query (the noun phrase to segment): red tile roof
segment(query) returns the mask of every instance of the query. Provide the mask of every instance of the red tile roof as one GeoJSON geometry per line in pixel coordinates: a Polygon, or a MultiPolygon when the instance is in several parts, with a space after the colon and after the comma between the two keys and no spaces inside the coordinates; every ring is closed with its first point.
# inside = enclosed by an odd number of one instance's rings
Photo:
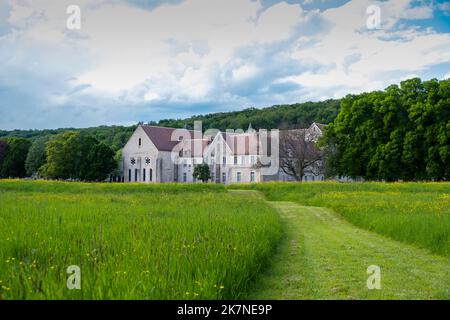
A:
{"type": "MultiPolygon", "coordinates": [[[[158,150],[165,151],[172,151],[175,146],[179,143],[179,140],[172,141],[172,135],[175,130],[184,130],[188,133],[191,138],[194,138],[194,130],[189,130],[177,128],[172,128],[153,126],[145,125],[141,125],[142,128],[147,135],[151,140],[158,150]]],[[[202,133],[198,132],[197,136],[202,137],[202,133]]],[[[184,138],[188,138],[190,137],[186,137],[186,133],[183,133],[184,138]]]]}

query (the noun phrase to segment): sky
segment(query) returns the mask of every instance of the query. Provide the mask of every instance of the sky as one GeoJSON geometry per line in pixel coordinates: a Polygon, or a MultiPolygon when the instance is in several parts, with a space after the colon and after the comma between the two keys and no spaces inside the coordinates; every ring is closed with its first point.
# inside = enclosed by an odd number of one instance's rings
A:
{"type": "Polygon", "coordinates": [[[342,97],[348,94],[383,89],[390,85],[413,77],[445,79],[450,77],[450,1],[393,0],[381,1],[355,0],[176,0],[97,0],[0,0],[0,130],[33,129],[106,125],[123,125],[216,112],[342,97]],[[72,11],[66,13],[70,4],[80,8],[80,29],[73,29],[72,11]]]}

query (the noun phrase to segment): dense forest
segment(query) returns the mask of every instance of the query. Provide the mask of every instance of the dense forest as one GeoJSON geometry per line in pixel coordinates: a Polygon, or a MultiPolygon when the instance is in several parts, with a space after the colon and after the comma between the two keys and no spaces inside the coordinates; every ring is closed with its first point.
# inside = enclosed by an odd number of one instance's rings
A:
{"type": "MultiPolygon", "coordinates": [[[[328,123],[334,120],[338,113],[339,107],[339,100],[328,100],[321,102],[310,102],[288,105],[279,105],[261,109],[251,108],[240,111],[208,114],[195,116],[185,119],[166,119],[155,122],[144,122],[149,124],[169,127],[182,128],[186,123],[192,128],[194,121],[201,120],[203,123],[203,129],[213,128],[222,130],[229,129],[246,129],[250,122],[255,129],[261,128],[270,129],[275,128],[302,127],[310,125],[313,122],[328,123]]],[[[37,130],[20,130],[4,131],[0,130],[0,139],[13,137],[20,138],[25,138],[33,141],[41,137],[54,135],[69,131],[80,132],[90,135],[109,146],[115,152],[121,149],[125,144],[135,129],[137,125],[127,127],[121,126],[103,126],[81,129],[69,128],[37,130]]]]}
{"type": "Polygon", "coordinates": [[[342,100],[339,116],[325,129],[325,136],[321,143],[325,146],[328,159],[327,169],[332,170],[331,175],[342,175],[356,177],[362,177],[368,180],[379,180],[392,181],[403,180],[407,181],[428,180],[450,180],[450,79],[439,81],[435,79],[422,82],[419,78],[416,78],[401,82],[400,86],[392,85],[383,91],[378,91],[356,95],[349,95],[342,100]]]}

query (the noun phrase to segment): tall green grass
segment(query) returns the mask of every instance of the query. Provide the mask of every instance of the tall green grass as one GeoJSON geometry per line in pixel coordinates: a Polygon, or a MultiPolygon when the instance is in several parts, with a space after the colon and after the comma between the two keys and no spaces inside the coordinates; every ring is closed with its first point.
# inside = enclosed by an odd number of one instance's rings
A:
{"type": "Polygon", "coordinates": [[[268,200],[277,201],[291,201],[310,206],[318,206],[331,208],[357,226],[379,233],[388,237],[424,248],[441,255],[450,256],[450,183],[348,183],[325,182],[321,183],[273,183],[230,186],[234,188],[255,189],[264,193],[268,200]]]}
{"type": "Polygon", "coordinates": [[[278,214],[256,196],[229,194],[222,186],[188,185],[154,185],[94,184],[47,182],[0,181],[0,299],[234,299],[245,295],[250,282],[270,254],[280,235],[280,226],[278,214]],[[66,286],[68,275],[66,271],[69,265],[77,265],[81,267],[82,290],[68,290],[66,286]]]}

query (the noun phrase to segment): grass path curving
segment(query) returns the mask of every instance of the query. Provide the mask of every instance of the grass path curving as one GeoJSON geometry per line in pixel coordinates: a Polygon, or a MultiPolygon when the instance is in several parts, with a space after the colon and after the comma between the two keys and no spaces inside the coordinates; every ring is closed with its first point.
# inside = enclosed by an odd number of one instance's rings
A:
{"type": "Polygon", "coordinates": [[[279,211],[283,222],[284,234],[268,268],[260,275],[256,282],[249,299],[450,299],[450,259],[432,254],[425,250],[392,240],[371,232],[356,227],[329,209],[318,207],[306,207],[290,202],[270,202],[279,211]],[[381,267],[381,290],[368,290],[366,283],[368,276],[366,268],[372,264],[381,267]]]}

